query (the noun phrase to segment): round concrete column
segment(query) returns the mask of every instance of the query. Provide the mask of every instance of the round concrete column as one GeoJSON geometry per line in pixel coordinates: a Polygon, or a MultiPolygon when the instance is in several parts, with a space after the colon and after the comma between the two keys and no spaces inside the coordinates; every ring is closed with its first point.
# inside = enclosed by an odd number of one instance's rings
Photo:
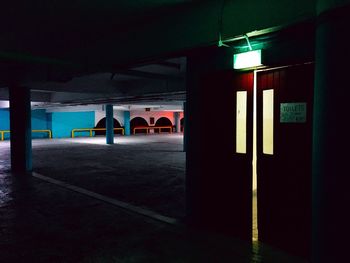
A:
{"type": "Polygon", "coordinates": [[[313,262],[342,262],[347,256],[349,229],[349,214],[348,209],[350,201],[349,187],[350,183],[348,160],[349,141],[348,137],[349,107],[350,90],[349,83],[349,70],[350,52],[347,41],[349,35],[350,17],[350,6],[339,8],[328,9],[327,3],[336,3],[333,1],[319,1],[319,12],[316,31],[315,72],[314,107],[314,122],[313,127],[314,131],[313,144],[313,257],[313,262]]]}
{"type": "Polygon", "coordinates": [[[174,117],[175,127],[176,133],[180,133],[181,131],[180,117],[180,113],[178,112],[174,112],[174,117]]]}
{"type": "Polygon", "coordinates": [[[113,114],[113,105],[109,104],[107,104],[106,107],[106,143],[109,144],[114,144],[114,131],[113,114]]]}
{"type": "Polygon", "coordinates": [[[124,111],[124,134],[127,136],[131,135],[130,134],[130,111],[124,111]]]}

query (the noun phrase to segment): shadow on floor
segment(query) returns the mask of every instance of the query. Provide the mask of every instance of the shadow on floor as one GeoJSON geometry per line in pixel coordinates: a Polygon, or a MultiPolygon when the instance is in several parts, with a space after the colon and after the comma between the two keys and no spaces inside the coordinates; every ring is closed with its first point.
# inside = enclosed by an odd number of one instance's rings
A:
{"type": "Polygon", "coordinates": [[[0,173],[1,188],[0,223],[0,261],[9,263],[16,262],[138,262],[162,262],[166,263],[191,262],[243,262],[296,263],[301,261],[265,246],[252,245],[235,239],[215,234],[204,233],[189,229],[183,226],[173,226],[157,222],[144,217],[129,213],[88,197],[67,190],[31,177],[17,178],[10,174],[0,173]]]}

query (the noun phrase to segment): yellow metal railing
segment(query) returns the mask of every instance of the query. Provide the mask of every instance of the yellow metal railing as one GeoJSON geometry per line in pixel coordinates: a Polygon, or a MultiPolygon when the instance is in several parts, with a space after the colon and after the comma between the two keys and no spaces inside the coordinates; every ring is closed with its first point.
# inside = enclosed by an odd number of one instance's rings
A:
{"type": "MultiPolygon", "coordinates": [[[[90,135],[91,138],[93,134],[93,131],[106,131],[106,128],[82,128],[80,129],[73,129],[71,133],[71,137],[74,138],[75,138],[75,132],[84,132],[89,131],[90,135]]],[[[120,130],[122,131],[122,135],[124,135],[124,128],[116,128],[112,129],[115,131],[116,130],[120,130]]]]}
{"type": "Polygon", "coordinates": [[[51,130],[32,130],[32,132],[36,133],[40,133],[45,132],[43,133],[48,133],[49,138],[51,139],[52,138],[52,134],[51,130]]]}
{"type": "Polygon", "coordinates": [[[149,133],[149,131],[148,127],[135,127],[133,130],[133,134],[137,133],[136,132],[136,130],[146,130],[146,133],[149,133]]]}
{"type": "MultiPolygon", "coordinates": [[[[47,132],[50,139],[52,138],[52,134],[51,130],[33,130],[31,131],[37,133],[41,132],[45,132],[45,133],[47,132]]],[[[1,137],[0,138],[2,142],[4,139],[5,132],[6,133],[10,133],[10,130],[0,130],[1,137]]]]}
{"type": "Polygon", "coordinates": [[[133,130],[133,134],[136,134],[136,130],[146,130],[147,135],[151,129],[155,130],[158,129],[160,133],[161,128],[162,129],[169,129],[169,133],[172,133],[172,126],[148,126],[150,127],[146,126],[141,126],[143,127],[135,127],[133,130]]]}
{"type": "Polygon", "coordinates": [[[4,139],[4,134],[6,133],[10,133],[10,130],[0,130],[1,137],[1,141],[5,140],[4,139]]]}

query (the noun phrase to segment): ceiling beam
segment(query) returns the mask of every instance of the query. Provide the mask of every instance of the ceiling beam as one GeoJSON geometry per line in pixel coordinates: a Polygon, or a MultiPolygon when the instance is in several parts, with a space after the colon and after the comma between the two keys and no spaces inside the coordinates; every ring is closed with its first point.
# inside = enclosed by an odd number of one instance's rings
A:
{"type": "MultiPolygon", "coordinates": [[[[51,100],[51,93],[49,93],[38,91],[31,91],[31,101],[40,102],[50,102],[51,100]]],[[[0,88],[0,100],[9,100],[9,93],[7,88],[0,88]]]]}
{"type": "Polygon", "coordinates": [[[153,64],[162,66],[172,68],[179,70],[181,69],[181,64],[175,63],[173,62],[164,61],[160,62],[157,62],[153,64]]]}
{"type": "Polygon", "coordinates": [[[182,80],[183,78],[179,76],[169,75],[161,74],[157,73],[153,73],[136,70],[126,69],[114,69],[112,74],[111,79],[113,79],[116,74],[119,74],[124,75],[137,77],[150,79],[167,80],[182,80]]]}

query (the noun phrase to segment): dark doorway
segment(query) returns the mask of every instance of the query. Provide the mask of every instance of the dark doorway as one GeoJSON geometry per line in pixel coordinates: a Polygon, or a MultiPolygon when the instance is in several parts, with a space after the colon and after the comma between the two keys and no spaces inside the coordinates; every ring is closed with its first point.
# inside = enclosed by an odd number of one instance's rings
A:
{"type": "MultiPolygon", "coordinates": [[[[95,128],[106,128],[106,118],[102,118],[97,124],[95,128]]],[[[114,117],[113,122],[113,127],[116,128],[121,128],[121,126],[119,122],[114,117]]],[[[95,135],[106,135],[106,131],[95,131],[95,135]]],[[[114,134],[122,134],[122,130],[116,130],[115,129],[114,134]]]]}
{"type": "MultiPolygon", "coordinates": [[[[167,126],[171,126],[172,128],[171,129],[171,132],[173,128],[172,125],[173,126],[171,122],[168,118],[164,117],[159,118],[156,122],[155,127],[167,126]]],[[[169,132],[169,129],[168,128],[162,129],[163,128],[155,130],[155,132],[159,133],[162,132],[169,132]]]]}
{"type": "Polygon", "coordinates": [[[147,122],[144,118],[140,117],[134,117],[130,122],[130,124],[131,132],[135,134],[138,133],[147,133],[147,130],[145,129],[139,129],[133,130],[136,128],[144,127],[148,127],[149,126],[147,122]]]}

